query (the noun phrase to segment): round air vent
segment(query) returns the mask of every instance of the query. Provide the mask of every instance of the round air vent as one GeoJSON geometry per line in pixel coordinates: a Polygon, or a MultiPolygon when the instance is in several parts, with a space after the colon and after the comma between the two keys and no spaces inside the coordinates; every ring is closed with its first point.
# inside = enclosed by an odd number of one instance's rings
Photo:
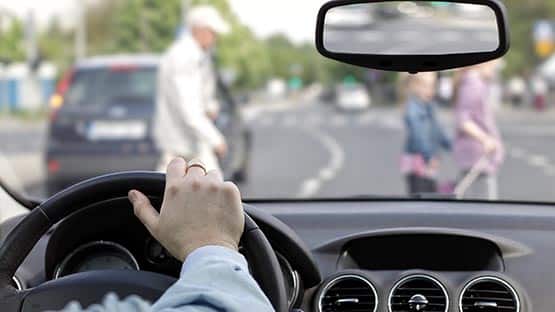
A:
{"type": "Polygon", "coordinates": [[[518,295],[512,286],[504,280],[494,277],[480,277],[469,282],[463,289],[459,302],[459,307],[461,312],[488,311],[519,312],[520,310],[520,303],[518,295]]]}
{"type": "Polygon", "coordinates": [[[378,297],[375,288],[370,281],[363,277],[356,275],[343,275],[335,278],[325,284],[318,298],[318,312],[356,312],[361,311],[376,312],[378,304],[378,297]]]}
{"type": "Polygon", "coordinates": [[[389,311],[392,312],[418,311],[423,312],[447,312],[449,305],[448,295],[444,287],[438,280],[426,275],[413,275],[402,279],[393,286],[389,296],[389,311]]]}

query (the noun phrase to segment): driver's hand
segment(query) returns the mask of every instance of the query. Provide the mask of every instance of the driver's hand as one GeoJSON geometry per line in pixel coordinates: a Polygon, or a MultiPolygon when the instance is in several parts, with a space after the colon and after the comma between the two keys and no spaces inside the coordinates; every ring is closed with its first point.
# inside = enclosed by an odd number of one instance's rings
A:
{"type": "Polygon", "coordinates": [[[190,253],[201,247],[212,245],[221,246],[236,250],[244,229],[244,217],[239,190],[232,182],[224,182],[219,171],[211,171],[206,174],[203,169],[195,166],[188,168],[185,159],[177,158],[170,162],[167,168],[166,186],[163,203],[159,214],[153,207],[147,197],[137,190],[130,190],[129,199],[133,205],[135,214],[141,221],[152,235],[177,259],[184,261],[190,253]]]}

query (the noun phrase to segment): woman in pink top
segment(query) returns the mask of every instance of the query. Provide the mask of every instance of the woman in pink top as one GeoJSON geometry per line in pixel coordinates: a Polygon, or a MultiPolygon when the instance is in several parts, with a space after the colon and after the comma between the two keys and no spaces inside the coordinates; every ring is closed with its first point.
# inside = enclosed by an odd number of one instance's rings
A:
{"type": "Polygon", "coordinates": [[[490,62],[469,68],[461,72],[456,88],[455,106],[456,122],[456,135],[453,152],[455,160],[461,171],[463,176],[485,156],[488,160],[482,168],[480,176],[471,186],[466,193],[466,197],[476,199],[485,199],[494,200],[498,198],[497,174],[504,158],[504,149],[501,137],[496,123],[490,94],[496,72],[496,62],[490,62]]]}

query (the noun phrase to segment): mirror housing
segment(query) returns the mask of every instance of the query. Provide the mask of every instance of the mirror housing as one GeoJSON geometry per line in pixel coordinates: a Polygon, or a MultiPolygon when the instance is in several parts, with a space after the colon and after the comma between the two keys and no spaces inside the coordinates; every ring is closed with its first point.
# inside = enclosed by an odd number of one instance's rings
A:
{"type": "Polygon", "coordinates": [[[324,4],[318,14],[316,32],[316,46],[319,53],[325,57],[341,62],[349,64],[373,69],[414,73],[445,70],[469,66],[485,62],[499,58],[506,54],[510,46],[508,20],[505,6],[498,0],[443,0],[439,1],[421,0],[334,0],[324,4]],[[331,9],[353,5],[375,4],[393,2],[403,2],[420,4],[425,3],[439,2],[453,4],[466,4],[488,6],[495,14],[498,38],[498,48],[492,51],[450,53],[422,54],[417,55],[411,54],[376,54],[355,52],[331,51],[325,47],[326,18],[328,13],[331,9]]]}

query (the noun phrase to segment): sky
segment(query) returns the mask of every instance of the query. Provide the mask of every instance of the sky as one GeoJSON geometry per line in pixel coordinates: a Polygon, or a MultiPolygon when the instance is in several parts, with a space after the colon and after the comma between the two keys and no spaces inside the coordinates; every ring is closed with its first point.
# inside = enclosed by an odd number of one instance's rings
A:
{"type": "MultiPolygon", "coordinates": [[[[233,10],[245,24],[251,28],[258,36],[265,37],[274,33],[283,33],[296,42],[309,41],[313,40],[317,12],[320,5],[327,0],[229,0],[233,10]]],[[[30,10],[34,10],[38,25],[46,25],[53,16],[60,16],[63,25],[69,27],[74,24],[78,5],[82,0],[54,0],[50,1],[34,0],[0,0],[0,11],[7,10],[21,17],[25,17],[30,10]]],[[[90,3],[99,0],[85,0],[90,3]]]]}
{"type": "Polygon", "coordinates": [[[313,40],[315,29],[317,12],[320,7],[327,0],[230,0],[233,10],[245,24],[249,26],[257,35],[265,37],[273,33],[280,32],[285,34],[296,42],[303,41],[313,40]]]}

